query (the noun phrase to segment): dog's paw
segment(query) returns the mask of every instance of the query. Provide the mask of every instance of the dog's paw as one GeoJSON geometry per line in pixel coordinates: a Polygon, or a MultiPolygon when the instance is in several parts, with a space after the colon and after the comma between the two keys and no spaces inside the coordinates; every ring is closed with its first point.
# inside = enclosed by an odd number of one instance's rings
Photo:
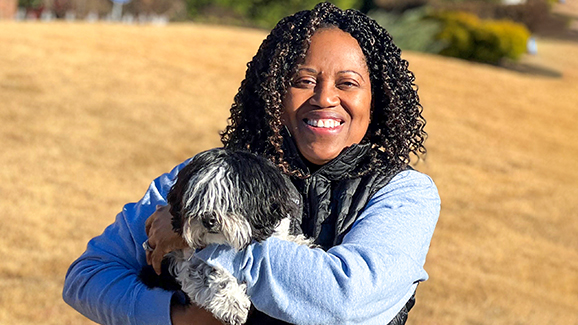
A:
{"type": "Polygon", "coordinates": [[[230,325],[240,325],[246,322],[251,304],[250,300],[246,293],[246,285],[238,283],[236,278],[223,269],[217,268],[213,268],[199,260],[194,262],[188,262],[187,267],[179,269],[182,271],[177,277],[182,286],[182,290],[187,294],[192,302],[210,312],[218,319],[224,323],[230,325]]]}
{"type": "Polygon", "coordinates": [[[239,284],[235,278],[227,272],[223,270],[215,270],[210,279],[210,287],[217,288],[214,292],[214,295],[206,307],[210,311],[220,320],[226,324],[233,325],[240,325],[246,322],[251,304],[250,300],[246,293],[246,284],[239,284]]]}
{"type": "Polygon", "coordinates": [[[244,324],[247,320],[250,306],[250,302],[247,298],[247,302],[244,301],[235,301],[228,304],[229,308],[225,310],[221,309],[212,311],[215,317],[221,321],[225,324],[230,325],[240,325],[244,324]],[[247,307],[247,303],[249,306],[247,307]]]}

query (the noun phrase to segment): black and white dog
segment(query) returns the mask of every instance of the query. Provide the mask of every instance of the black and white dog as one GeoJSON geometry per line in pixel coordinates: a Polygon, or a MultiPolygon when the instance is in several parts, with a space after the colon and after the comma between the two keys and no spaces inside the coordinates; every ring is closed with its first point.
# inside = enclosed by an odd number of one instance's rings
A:
{"type": "Polygon", "coordinates": [[[169,272],[176,282],[160,280],[150,267],[145,267],[141,273],[141,279],[149,286],[159,286],[174,290],[177,286],[186,293],[191,302],[208,310],[217,318],[226,324],[242,324],[246,321],[251,304],[246,292],[246,285],[238,282],[230,273],[223,269],[210,267],[197,259],[191,258],[196,248],[202,248],[210,244],[226,244],[238,250],[245,248],[253,241],[262,241],[273,235],[313,247],[310,241],[302,235],[290,235],[298,232],[302,210],[301,197],[291,182],[268,160],[246,152],[221,149],[212,149],[196,155],[191,162],[179,172],[176,182],[171,189],[167,198],[172,216],[173,229],[185,239],[190,248],[168,254],[163,262],[164,266],[163,272],[169,272]]]}

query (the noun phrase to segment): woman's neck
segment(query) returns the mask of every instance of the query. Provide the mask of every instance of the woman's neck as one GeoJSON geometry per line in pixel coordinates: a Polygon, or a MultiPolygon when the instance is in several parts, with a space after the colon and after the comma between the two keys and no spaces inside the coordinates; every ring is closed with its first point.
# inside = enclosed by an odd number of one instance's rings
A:
{"type": "Polygon", "coordinates": [[[312,174],[316,172],[316,171],[320,169],[323,165],[317,165],[312,163],[307,160],[302,156],[301,157],[308,169],[311,175],[312,174]]]}

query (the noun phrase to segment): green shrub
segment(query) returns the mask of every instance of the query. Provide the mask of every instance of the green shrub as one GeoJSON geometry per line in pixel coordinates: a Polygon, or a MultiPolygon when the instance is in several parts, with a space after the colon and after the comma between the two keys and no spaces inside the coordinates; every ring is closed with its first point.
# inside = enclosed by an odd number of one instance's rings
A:
{"type": "Polygon", "coordinates": [[[385,28],[392,37],[395,44],[403,50],[408,50],[412,51],[436,53],[443,49],[443,43],[434,38],[441,30],[441,23],[432,19],[427,19],[427,11],[424,7],[405,11],[401,14],[397,14],[381,10],[372,11],[367,14],[385,28]]]}
{"type": "MultiPolygon", "coordinates": [[[[298,11],[312,8],[321,0],[185,0],[187,4],[187,9],[191,18],[199,20],[216,20],[222,22],[228,22],[221,20],[236,19],[243,21],[248,21],[253,26],[271,29],[282,18],[298,11]],[[216,12],[229,12],[231,17],[207,17],[207,13],[216,12]]],[[[354,8],[359,8],[362,4],[362,0],[335,0],[330,2],[343,9],[354,8]]]]}
{"type": "Polygon", "coordinates": [[[42,6],[43,5],[43,1],[41,0],[19,0],[18,3],[18,7],[27,8],[38,8],[42,6]]]}
{"type": "Polygon", "coordinates": [[[443,23],[443,29],[436,37],[447,45],[439,54],[470,60],[495,64],[500,62],[504,58],[508,58],[514,60],[518,59],[525,53],[527,41],[530,35],[526,27],[520,24],[504,20],[481,20],[473,14],[462,12],[446,12],[433,15],[433,17],[443,23]]]}
{"type": "Polygon", "coordinates": [[[530,33],[525,26],[521,25],[521,24],[505,20],[495,21],[485,23],[485,28],[498,37],[499,50],[504,55],[502,56],[514,60],[518,59],[527,51],[527,42],[530,36],[530,33]]]}

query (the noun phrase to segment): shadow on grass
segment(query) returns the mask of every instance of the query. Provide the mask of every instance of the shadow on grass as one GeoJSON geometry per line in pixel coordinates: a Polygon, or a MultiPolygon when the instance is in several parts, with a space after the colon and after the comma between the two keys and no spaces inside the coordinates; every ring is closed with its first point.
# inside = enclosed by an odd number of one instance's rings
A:
{"type": "Polygon", "coordinates": [[[516,62],[501,62],[498,66],[505,69],[516,72],[529,75],[546,77],[555,78],[560,78],[564,75],[561,72],[554,69],[533,64],[528,63],[516,62]]]}

